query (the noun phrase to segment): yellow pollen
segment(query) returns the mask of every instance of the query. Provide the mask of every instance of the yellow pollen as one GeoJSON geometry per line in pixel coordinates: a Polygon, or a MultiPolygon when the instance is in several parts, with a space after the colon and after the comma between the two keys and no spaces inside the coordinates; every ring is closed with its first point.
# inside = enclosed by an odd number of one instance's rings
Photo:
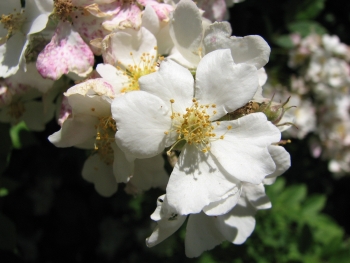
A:
{"type": "Polygon", "coordinates": [[[232,126],[230,124],[227,128],[227,130],[231,130],[232,128],[232,126]]]}
{"type": "Polygon", "coordinates": [[[156,60],[156,56],[152,55],[152,57],[150,53],[143,53],[140,58],[138,63],[136,63],[133,54],[133,52],[130,52],[130,57],[131,55],[133,63],[132,65],[128,65],[126,68],[120,65],[116,65],[116,67],[120,72],[121,70],[123,75],[127,76],[128,80],[128,81],[125,85],[121,90],[123,93],[132,91],[139,90],[139,83],[138,81],[140,77],[156,72],[158,64],[159,64],[156,60]]]}
{"type": "MultiPolygon", "coordinates": [[[[195,145],[198,149],[204,153],[208,152],[210,149],[210,145],[213,141],[224,138],[223,135],[219,138],[214,131],[216,125],[210,121],[210,117],[207,113],[207,109],[209,108],[209,105],[200,105],[195,98],[192,100],[193,104],[190,108],[186,108],[186,112],[183,114],[178,113],[173,111],[172,105],[175,101],[172,99],[170,100],[171,104],[172,113],[170,117],[172,120],[172,127],[170,131],[163,132],[167,135],[172,131],[177,133],[177,139],[168,152],[171,152],[174,147],[179,146],[183,146],[183,143],[187,143],[190,145],[195,145]]],[[[214,122],[218,125],[219,122],[214,122]]]]}
{"type": "Polygon", "coordinates": [[[80,10],[82,11],[82,8],[77,7],[73,5],[72,0],[54,0],[54,15],[60,20],[65,21],[63,22],[67,21],[71,22],[72,18],[71,16],[73,11],[80,10]]]}
{"type": "Polygon", "coordinates": [[[114,137],[117,130],[115,121],[113,120],[111,116],[107,116],[109,117],[101,117],[99,118],[99,122],[96,127],[97,132],[96,133],[96,138],[94,148],[95,150],[99,155],[102,161],[104,161],[107,165],[111,165],[112,164],[114,159],[113,150],[111,146],[112,143],[114,143],[114,137]]]}
{"type": "Polygon", "coordinates": [[[0,45],[4,44],[16,31],[20,30],[25,20],[24,14],[24,10],[20,12],[14,13],[6,15],[3,14],[2,13],[0,22],[7,31],[7,33],[5,37],[0,36],[0,45]]]}

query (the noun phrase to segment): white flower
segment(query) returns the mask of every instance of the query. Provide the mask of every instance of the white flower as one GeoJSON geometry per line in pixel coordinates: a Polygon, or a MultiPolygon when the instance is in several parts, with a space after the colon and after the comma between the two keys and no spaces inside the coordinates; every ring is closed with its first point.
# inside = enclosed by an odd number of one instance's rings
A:
{"type": "Polygon", "coordinates": [[[106,36],[102,42],[103,44],[102,55],[106,64],[98,64],[97,69],[98,73],[105,79],[109,81],[113,86],[115,91],[119,93],[123,93],[136,90],[139,90],[139,86],[138,79],[145,75],[155,72],[157,68],[157,41],[154,35],[145,28],[142,27],[139,31],[131,30],[126,30],[106,36]]]}
{"type": "Polygon", "coordinates": [[[253,35],[252,36],[240,37],[231,36],[232,31],[229,23],[225,22],[211,24],[207,27],[203,26],[201,14],[197,6],[191,0],[181,0],[177,6],[170,20],[170,33],[177,51],[169,57],[186,67],[195,68],[198,63],[203,56],[215,50],[222,49],[230,49],[233,60],[236,64],[243,63],[254,65],[258,69],[264,66],[269,60],[270,48],[266,41],[259,36],[253,35]]]}
{"type": "Polygon", "coordinates": [[[198,65],[195,83],[191,73],[186,69],[170,60],[163,62],[158,72],[145,76],[139,80],[141,91],[132,92],[115,99],[112,104],[112,113],[118,127],[116,135],[116,142],[125,153],[140,158],[147,158],[157,155],[167,147],[173,148],[184,146],[170,179],[167,189],[168,202],[181,214],[198,213],[211,203],[220,201],[239,192],[241,181],[256,184],[261,183],[265,176],[272,173],[275,169],[275,165],[268,151],[268,145],[278,142],[280,138],[280,132],[274,125],[268,122],[264,114],[260,113],[251,114],[234,121],[217,121],[229,112],[232,112],[248,103],[255,93],[259,84],[256,66],[244,64],[234,64],[229,50],[218,50],[210,53],[204,57],[198,65]]]}
{"type": "Polygon", "coordinates": [[[18,1],[0,1],[1,22],[0,31],[0,77],[6,78],[16,73],[21,64],[25,70],[25,52],[29,42],[30,35],[42,31],[46,26],[48,19],[48,17],[53,10],[53,0],[26,0],[24,9],[21,8],[21,1],[17,0],[18,1]]]}
{"type": "Polygon", "coordinates": [[[136,188],[135,192],[139,193],[152,187],[165,187],[168,177],[163,167],[164,163],[162,156],[158,155],[150,159],[140,160],[125,155],[114,142],[114,135],[116,131],[116,126],[114,121],[111,117],[111,113],[110,104],[115,95],[120,93],[114,90],[112,85],[102,78],[97,79],[92,79],[74,86],[65,93],[69,103],[71,115],[62,123],[61,129],[49,137],[50,142],[59,147],[66,147],[75,146],[80,148],[93,150],[93,153],[85,162],[82,173],[84,179],[94,184],[96,191],[103,196],[111,196],[116,192],[118,183],[131,183],[136,188]]]}
{"type": "Polygon", "coordinates": [[[54,114],[55,107],[51,98],[49,98],[47,91],[54,85],[53,81],[43,79],[38,73],[33,63],[27,64],[27,71],[20,70],[14,75],[1,81],[0,102],[0,122],[8,122],[12,124],[16,124],[22,121],[24,121],[28,129],[35,131],[43,131],[47,122],[51,120],[54,114]],[[38,101],[37,99],[43,97],[42,101],[38,101]],[[41,93],[46,91],[46,94],[41,93]]]}
{"type": "MultiPolygon", "coordinates": [[[[226,240],[235,244],[242,244],[251,234],[255,226],[255,220],[254,216],[257,210],[268,209],[272,206],[265,193],[264,184],[272,184],[278,176],[285,172],[290,166],[290,156],[286,150],[280,146],[270,145],[269,150],[277,168],[273,173],[265,177],[263,184],[256,185],[248,183],[243,183],[242,194],[234,197],[236,205],[227,210],[225,214],[217,216],[209,216],[208,214],[201,212],[197,214],[191,214],[188,219],[186,230],[185,245],[185,249],[187,257],[197,257],[203,252],[211,249],[226,240]]],[[[158,223],[150,237],[146,239],[147,246],[152,247],[158,244],[167,238],[177,230],[184,222],[187,216],[179,214],[173,207],[169,205],[167,196],[163,195],[157,199],[157,208],[151,216],[151,218],[158,223]]],[[[231,197],[225,200],[222,205],[232,202],[231,197]]]]}

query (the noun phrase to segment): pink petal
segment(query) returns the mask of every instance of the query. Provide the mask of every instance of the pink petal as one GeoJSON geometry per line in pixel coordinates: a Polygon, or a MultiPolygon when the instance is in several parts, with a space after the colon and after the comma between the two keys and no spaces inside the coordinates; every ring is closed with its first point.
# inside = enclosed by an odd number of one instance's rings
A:
{"type": "Polygon", "coordinates": [[[51,41],[39,55],[37,61],[36,65],[39,72],[44,78],[50,78],[57,81],[63,74],[71,72],[75,73],[82,77],[86,76],[91,72],[94,61],[94,57],[92,52],[89,47],[72,27],[70,23],[66,22],[60,22],[51,41]]]}

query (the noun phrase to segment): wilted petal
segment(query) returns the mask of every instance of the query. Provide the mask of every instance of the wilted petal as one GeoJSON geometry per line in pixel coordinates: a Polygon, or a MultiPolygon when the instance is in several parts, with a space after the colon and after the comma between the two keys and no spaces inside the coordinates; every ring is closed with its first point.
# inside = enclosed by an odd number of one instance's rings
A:
{"type": "Polygon", "coordinates": [[[82,77],[86,77],[91,72],[94,61],[94,56],[88,45],[84,42],[78,33],[74,30],[69,22],[60,22],[51,41],[38,56],[37,63],[37,67],[40,74],[45,78],[50,78],[57,81],[63,74],[68,74],[70,71],[82,77]]]}

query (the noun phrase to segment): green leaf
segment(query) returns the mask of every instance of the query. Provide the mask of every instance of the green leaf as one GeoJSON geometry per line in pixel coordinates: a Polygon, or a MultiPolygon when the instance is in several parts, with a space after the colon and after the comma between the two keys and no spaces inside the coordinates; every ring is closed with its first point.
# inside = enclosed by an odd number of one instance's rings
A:
{"type": "Polygon", "coordinates": [[[266,192],[269,197],[271,200],[272,201],[278,198],[278,196],[283,190],[285,186],[285,179],[281,177],[279,178],[278,178],[274,184],[269,186],[266,186],[266,192]]]}
{"type": "Polygon", "coordinates": [[[290,35],[281,35],[283,36],[279,36],[274,39],[274,43],[279,46],[283,48],[290,49],[294,47],[294,45],[291,39],[290,35]]]}
{"type": "Polygon", "coordinates": [[[303,37],[305,37],[311,34],[317,34],[322,35],[328,32],[327,31],[323,26],[322,26],[318,23],[314,21],[300,21],[298,22],[290,23],[288,26],[289,31],[293,33],[298,33],[303,37]]]}
{"type": "Polygon", "coordinates": [[[324,8],[324,6],[325,0],[304,0],[301,4],[298,9],[299,9],[296,15],[296,19],[299,20],[312,19],[316,17],[324,8]]]}
{"type": "Polygon", "coordinates": [[[9,192],[8,189],[4,188],[0,188],[0,197],[2,197],[7,196],[9,192]]]}
{"type": "Polygon", "coordinates": [[[306,186],[304,185],[294,185],[285,189],[279,197],[278,202],[282,204],[287,209],[292,207],[295,206],[299,205],[301,201],[305,199],[307,191],[306,186]]]}
{"type": "Polygon", "coordinates": [[[305,224],[305,226],[304,224],[301,231],[301,235],[299,236],[298,245],[298,249],[301,253],[305,254],[311,248],[313,244],[313,239],[312,232],[309,226],[305,224]]]}
{"type": "Polygon", "coordinates": [[[324,206],[326,201],[326,197],[323,195],[314,195],[312,196],[307,198],[307,200],[303,203],[302,208],[302,212],[306,217],[306,215],[315,214],[319,212],[323,209],[324,206]]]}
{"type": "Polygon", "coordinates": [[[29,130],[24,122],[23,121],[10,128],[10,135],[12,142],[13,147],[16,149],[21,149],[21,148],[30,146],[36,143],[37,142],[35,138],[31,132],[29,130]]]}

